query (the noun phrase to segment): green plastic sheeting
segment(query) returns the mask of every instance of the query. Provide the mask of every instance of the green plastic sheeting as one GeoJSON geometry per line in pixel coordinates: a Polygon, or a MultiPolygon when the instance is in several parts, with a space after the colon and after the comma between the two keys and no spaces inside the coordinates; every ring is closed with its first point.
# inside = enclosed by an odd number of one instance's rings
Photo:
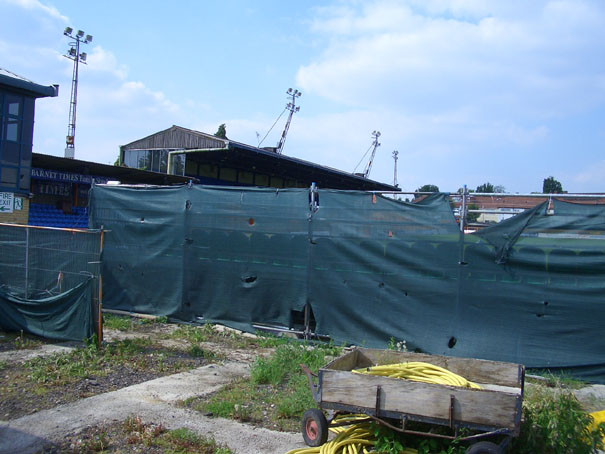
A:
{"type": "Polygon", "coordinates": [[[92,287],[93,279],[90,279],[59,295],[34,300],[12,295],[0,289],[0,327],[7,330],[18,331],[22,330],[49,339],[81,341],[87,339],[91,339],[94,334],[93,319],[91,312],[92,304],[92,287]]]}
{"type": "Polygon", "coordinates": [[[108,228],[103,259],[104,307],[175,317],[182,320],[217,322],[252,332],[257,324],[300,329],[305,307],[312,309],[312,330],[337,342],[384,348],[390,340],[405,341],[408,349],[429,353],[517,362],[533,368],[568,369],[581,378],[605,383],[605,339],[601,334],[605,311],[605,207],[562,202],[544,203],[502,223],[470,235],[461,235],[446,194],[436,194],[418,203],[401,202],[375,194],[353,191],[318,190],[319,209],[310,209],[311,193],[303,189],[232,188],[196,186],[148,188],[93,186],[90,199],[91,226],[108,228]]]}

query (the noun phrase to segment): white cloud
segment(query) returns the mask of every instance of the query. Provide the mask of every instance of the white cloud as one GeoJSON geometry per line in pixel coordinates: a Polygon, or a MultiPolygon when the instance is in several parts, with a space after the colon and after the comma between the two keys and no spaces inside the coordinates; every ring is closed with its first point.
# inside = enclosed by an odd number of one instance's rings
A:
{"type": "Polygon", "coordinates": [[[581,185],[583,187],[593,187],[591,190],[596,191],[603,192],[603,181],[605,181],[605,160],[600,160],[602,161],[592,163],[580,172],[575,174],[570,175],[569,179],[574,183],[581,185]]]}
{"type": "MultiPolygon", "coordinates": [[[[395,106],[406,111],[428,111],[448,110],[472,103],[503,115],[540,116],[559,115],[562,107],[583,109],[595,103],[594,91],[602,82],[603,61],[593,62],[595,69],[578,77],[580,63],[602,52],[600,46],[605,34],[597,24],[605,19],[604,9],[586,2],[548,2],[536,17],[504,17],[484,16],[472,21],[460,20],[450,17],[422,15],[401,2],[377,1],[364,4],[362,9],[341,6],[338,10],[324,9],[312,28],[326,35],[326,46],[323,55],[299,69],[296,80],[302,89],[350,106],[383,108],[395,106]],[[345,40],[340,37],[344,32],[348,35],[345,40]]],[[[428,9],[461,10],[460,2],[432,2],[428,9]]],[[[599,101],[605,96],[599,93],[599,101]]]]}
{"type": "Polygon", "coordinates": [[[37,11],[42,12],[46,15],[52,18],[57,19],[65,23],[68,22],[68,18],[60,13],[54,6],[49,6],[44,4],[37,0],[2,0],[2,2],[9,4],[15,5],[28,10],[36,12],[37,11]]]}

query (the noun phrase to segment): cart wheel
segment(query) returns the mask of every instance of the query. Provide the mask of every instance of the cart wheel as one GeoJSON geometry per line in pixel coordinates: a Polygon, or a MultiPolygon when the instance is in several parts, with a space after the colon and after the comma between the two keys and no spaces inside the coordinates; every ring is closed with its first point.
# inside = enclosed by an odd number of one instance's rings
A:
{"type": "Polygon", "coordinates": [[[328,437],[328,423],[323,413],[318,409],[309,409],[304,414],[302,418],[302,432],[303,438],[306,444],[311,447],[316,447],[320,446],[326,442],[328,437]]]}
{"type": "Polygon", "coordinates": [[[497,444],[490,442],[482,441],[472,445],[466,450],[466,454],[503,454],[504,451],[497,444]]]}

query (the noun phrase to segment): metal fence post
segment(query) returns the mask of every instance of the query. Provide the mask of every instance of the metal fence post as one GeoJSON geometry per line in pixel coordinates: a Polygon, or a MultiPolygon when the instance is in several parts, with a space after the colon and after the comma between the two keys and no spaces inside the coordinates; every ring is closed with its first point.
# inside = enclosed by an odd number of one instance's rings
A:
{"type": "Polygon", "coordinates": [[[29,272],[29,235],[30,231],[29,227],[26,227],[26,233],[25,256],[25,283],[24,294],[26,301],[28,298],[28,294],[29,272]]]}

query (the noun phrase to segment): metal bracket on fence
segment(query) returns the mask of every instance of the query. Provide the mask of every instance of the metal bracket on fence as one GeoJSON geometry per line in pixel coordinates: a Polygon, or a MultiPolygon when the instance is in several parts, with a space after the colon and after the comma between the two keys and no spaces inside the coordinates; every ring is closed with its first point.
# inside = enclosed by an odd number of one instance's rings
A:
{"type": "Polygon", "coordinates": [[[312,214],[318,211],[319,207],[319,198],[318,189],[316,185],[316,183],[312,183],[310,188],[309,189],[309,209],[311,213],[311,217],[313,215],[312,214]]]}

